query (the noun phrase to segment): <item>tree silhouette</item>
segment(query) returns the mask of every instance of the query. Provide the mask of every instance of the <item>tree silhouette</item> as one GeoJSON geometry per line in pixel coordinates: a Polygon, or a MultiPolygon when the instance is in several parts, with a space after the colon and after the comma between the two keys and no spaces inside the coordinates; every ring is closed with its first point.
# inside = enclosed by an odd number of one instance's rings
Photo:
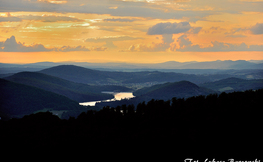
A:
{"type": "Polygon", "coordinates": [[[128,114],[134,114],[135,110],[135,109],[134,105],[128,105],[127,110],[128,110],[128,114]]]}
{"type": "Polygon", "coordinates": [[[138,104],[136,111],[134,105],[124,105],[113,108],[106,106],[99,111],[89,110],[78,115],[77,119],[71,118],[68,120],[60,119],[49,112],[29,115],[19,119],[12,119],[8,121],[0,121],[0,138],[5,140],[1,143],[3,148],[10,148],[10,146],[21,147],[25,145],[32,148],[47,148],[51,147],[58,148],[83,148],[85,145],[89,151],[100,150],[108,150],[117,145],[115,152],[133,150],[135,146],[141,151],[158,150],[175,152],[180,155],[186,156],[185,154],[193,155],[194,152],[200,155],[204,153],[208,156],[215,153],[218,155],[240,155],[240,153],[244,153],[255,156],[261,154],[260,150],[257,146],[262,140],[263,133],[260,130],[263,122],[261,105],[263,96],[263,90],[252,91],[225,93],[218,95],[198,96],[185,99],[172,98],[171,101],[156,100],[152,100],[147,103],[143,102],[138,104]]]}
{"type": "Polygon", "coordinates": [[[127,112],[127,106],[126,105],[122,105],[121,108],[123,112],[124,116],[127,112]]]}
{"type": "Polygon", "coordinates": [[[144,100],[142,103],[140,103],[137,105],[136,114],[140,115],[144,114],[146,110],[146,105],[144,100]]]}

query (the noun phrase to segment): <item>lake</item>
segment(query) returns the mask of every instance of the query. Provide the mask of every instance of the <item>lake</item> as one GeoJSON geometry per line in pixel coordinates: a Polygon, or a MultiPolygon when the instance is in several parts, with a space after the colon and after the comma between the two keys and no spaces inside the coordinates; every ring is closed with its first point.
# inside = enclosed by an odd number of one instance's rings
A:
{"type": "Polygon", "coordinates": [[[94,101],[79,103],[80,105],[85,106],[95,106],[95,104],[101,102],[105,102],[118,101],[124,99],[129,99],[135,97],[132,92],[101,92],[104,93],[113,94],[114,96],[114,98],[113,99],[98,101],[94,101]]]}

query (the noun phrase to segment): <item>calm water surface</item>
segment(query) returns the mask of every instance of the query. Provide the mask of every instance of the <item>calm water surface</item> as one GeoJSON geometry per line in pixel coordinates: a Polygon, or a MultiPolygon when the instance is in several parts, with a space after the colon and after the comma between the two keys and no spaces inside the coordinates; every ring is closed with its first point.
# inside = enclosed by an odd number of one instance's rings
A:
{"type": "Polygon", "coordinates": [[[118,93],[114,92],[101,92],[104,93],[113,94],[114,96],[114,98],[112,99],[107,100],[95,101],[87,102],[79,103],[80,105],[85,106],[95,106],[95,104],[101,102],[105,102],[118,101],[124,99],[129,99],[135,97],[132,92],[116,92],[118,93]]]}

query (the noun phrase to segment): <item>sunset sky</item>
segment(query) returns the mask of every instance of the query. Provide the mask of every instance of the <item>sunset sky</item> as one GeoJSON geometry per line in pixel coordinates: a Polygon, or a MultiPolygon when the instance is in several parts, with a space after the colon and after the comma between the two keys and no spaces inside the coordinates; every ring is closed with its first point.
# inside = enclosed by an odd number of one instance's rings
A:
{"type": "Polygon", "coordinates": [[[95,0],[0,0],[0,63],[29,63],[46,61],[59,62],[66,61],[89,62],[117,62],[140,63],[156,63],[168,61],[177,61],[181,62],[194,61],[237,60],[263,60],[263,0],[95,0]]]}

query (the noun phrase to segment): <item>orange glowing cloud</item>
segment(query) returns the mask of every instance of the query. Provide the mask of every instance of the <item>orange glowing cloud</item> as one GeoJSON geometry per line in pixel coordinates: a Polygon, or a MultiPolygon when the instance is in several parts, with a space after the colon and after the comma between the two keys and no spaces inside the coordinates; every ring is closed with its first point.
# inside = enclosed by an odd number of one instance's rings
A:
{"type": "Polygon", "coordinates": [[[56,4],[63,4],[68,2],[65,0],[37,0],[40,2],[46,2],[56,4]]]}
{"type": "Polygon", "coordinates": [[[9,62],[34,61],[68,61],[72,60],[79,61],[106,62],[108,61],[141,62],[186,61],[206,61],[231,59],[233,60],[246,59],[252,59],[256,60],[263,59],[263,19],[263,2],[259,0],[230,0],[214,1],[200,0],[196,1],[184,0],[106,0],[94,1],[72,0],[39,0],[35,1],[15,0],[1,1],[0,16],[0,59],[9,62]]]}

